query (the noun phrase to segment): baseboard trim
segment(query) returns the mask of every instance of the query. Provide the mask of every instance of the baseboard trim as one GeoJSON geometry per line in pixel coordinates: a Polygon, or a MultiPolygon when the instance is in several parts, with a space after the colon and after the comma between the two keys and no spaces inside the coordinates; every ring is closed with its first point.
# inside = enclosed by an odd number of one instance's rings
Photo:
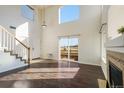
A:
{"type": "Polygon", "coordinates": [[[46,60],[52,60],[59,61],[57,59],[53,59],[45,58],[41,58],[39,59],[46,60]]]}
{"type": "Polygon", "coordinates": [[[38,58],[34,58],[31,60],[42,59],[40,57],[36,57],[38,58]]]}
{"type": "Polygon", "coordinates": [[[30,67],[28,66],[23,66],[25,67],[21,67],[7,71],[0,73],[0,77],[2,77],[13,73],[17,73],[18,72],[26,69],[30,67]]]}
{"type": "Polygon", "coordinates": [[[86,63],[78,61],[78,63],[82,64],[91,65],[98,66],[102,66],[100,64],[96,64],[90,63],[86,63]]]}
{"type": "MultiPolygon", "coordinates": [[[[77,63],[89,65],[98,66],[102,66],[99,64],[87,63],[82,62],[78,61],[77,62],[77,63]]],[[[40,59],[47,60],[51,60],[60,61],[62,60],[54,59],[42,58],[40,59]]],[[[72,60],[72,62],[73,62],[73,61],[72,60]]]]}

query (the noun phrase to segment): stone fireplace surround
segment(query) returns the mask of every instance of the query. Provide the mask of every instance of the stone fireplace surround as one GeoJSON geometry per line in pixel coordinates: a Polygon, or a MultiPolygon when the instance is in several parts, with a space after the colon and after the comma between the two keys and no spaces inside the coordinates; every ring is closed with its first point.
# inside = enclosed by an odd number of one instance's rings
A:
{"type": "Polygon", "coordinates": [[[124,88],[124,53],[117,52],[113,51],[107,50],[107,60],[108,64],[107,68],[107,72],[108,76],[107,74],[108,78],[108,83],[110,88],[109,72],[109,62],[110,62],[119,68],[122,72],[123,86],[124,88]]]}

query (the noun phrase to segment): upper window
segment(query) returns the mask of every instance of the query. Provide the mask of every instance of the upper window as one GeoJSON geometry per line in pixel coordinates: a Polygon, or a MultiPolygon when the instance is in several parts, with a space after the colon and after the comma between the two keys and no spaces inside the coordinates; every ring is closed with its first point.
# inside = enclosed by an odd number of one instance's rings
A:
{"type": "Polygon", "coordinates": [[[66,5],[60,8],[59,9],[59,24],[69,22],[74,21],[79,19],[80,11],[80,7],[77,5],[66,5]]]}
{"type": "Polygon", "coordinates": [[[32,7],[31,9],[31,7],[26,5],[22,5],[21,8],[21,12],[22,16],[28,19],[33,21],[34,19],[34,11],[32,7]]]}

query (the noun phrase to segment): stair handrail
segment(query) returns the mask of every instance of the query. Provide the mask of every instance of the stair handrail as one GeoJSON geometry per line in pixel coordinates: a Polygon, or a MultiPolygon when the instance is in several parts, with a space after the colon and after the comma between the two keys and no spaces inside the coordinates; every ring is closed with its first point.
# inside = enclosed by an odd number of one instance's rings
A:
{"type": "Polygon", "coordinates": [[[16,40],[27,49],[28,49],[28,63],[30,66],[30,47],[29,47],[23,43],[11,33],[5,29],[5,28],[0,25],[0,29],[1,27],[3,32],[4,30],[6,32],[16,40]]]}

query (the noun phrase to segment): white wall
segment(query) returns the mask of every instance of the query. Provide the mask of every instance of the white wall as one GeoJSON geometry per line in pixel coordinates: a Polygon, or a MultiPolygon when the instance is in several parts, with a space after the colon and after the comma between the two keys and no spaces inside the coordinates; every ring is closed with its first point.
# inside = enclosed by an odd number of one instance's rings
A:
{"type": "Polygon", "coordinates": [[[15,69],[21,67],[22,67],[29,65],[24,63],[26,62],[19,60],[21,59],[16,59],[16,57],[14,56],[10,56],[10,53],[4,53],[4,52],[0,50],[0,73],[4,72],[15,69]]]}
{"type": "Polygon", "coordinates": [[[30,44],[31,48],[34,48],[33,54],[32,56],[33,58],[40,57],[40,42],[41,34],[40,36],[41,32],[41,14],[40,10],[36,9],[35,8],[35,12],[34,21],[31,21],[23,17],[22,17],[21,13],[21,9],[20,7],[22,6],[18,5],[1,5],[0,8],[0,25],[1,25],[7,29],[12,33],[14,33],[14,31],[12,31],[9,27],[9,26],[13,26],[18,27],[26,22],[30,23],[29,24],[29,30],[30,38],[29,36],[30,44]]]}
{"type": "MultiPolygon", "coordinates": [[[[124,11],[124,6],[120,5],[116,6],[118,5],[111,5],[113,6],[109,6],[108,13],[106,17],[104,13],[104,15],[108,21],[107,22],[108,24],[106,29],[108,30],[104,31],[108,33],[106,33],[107,35],[106,40],[107,40],[105,44],[106,45],[106,49],[109,50],[113,51],[122,52],[124,53],[124,48],[117,47],[118,46],[124,46],[124,37],[120,34],[118,34],[117,30],[122,26],[124,26],[124,14],[123,9],[124,11]],[[112,47],[115,46],[116,46],[116,47],[112,47]]],[[[107,64],[108,65],[106,61],[102,60],[101,65],[106,78],[107,80],[107,70],[108,72],[107,68],[107,64]]]]}
{"type": "Polygon", "coordinates": [[[118,34],[117,30],[122,26],[124,26],[124,14],[123,9],[124,11],[124,6],[120,5],[121,6],[114,5],[109,8],[108,18],[109,16],[108,21],[108,41],[107,45],[110,46],[124,46],[124,39],[122,35],[120,34],[118,34]]]}
{"type": "Polygon", "coordinates": [[[47,28],[43,31],[42,36],[42,42],[41,46],[42,50],[42,57],[44,58],[48,58],[48,53],[52,53],[53,55],[53,59],[58,59],[58,36],[71,35],[80,34],[79,41],[79,62],[82,63],[87,64],[100,65],[100,33],[99,35],[100,23],[101,7],[99,6],[95,6],[89,5],[91,6],[87,6],[83,5],[85,6],[80,6],[80,19],[74,22],[67,23],[61,24],[59,26],[58,21],[58,11],[59,7],[58,6],[54,6],[46,9],[46,20],[47,28]]]}

